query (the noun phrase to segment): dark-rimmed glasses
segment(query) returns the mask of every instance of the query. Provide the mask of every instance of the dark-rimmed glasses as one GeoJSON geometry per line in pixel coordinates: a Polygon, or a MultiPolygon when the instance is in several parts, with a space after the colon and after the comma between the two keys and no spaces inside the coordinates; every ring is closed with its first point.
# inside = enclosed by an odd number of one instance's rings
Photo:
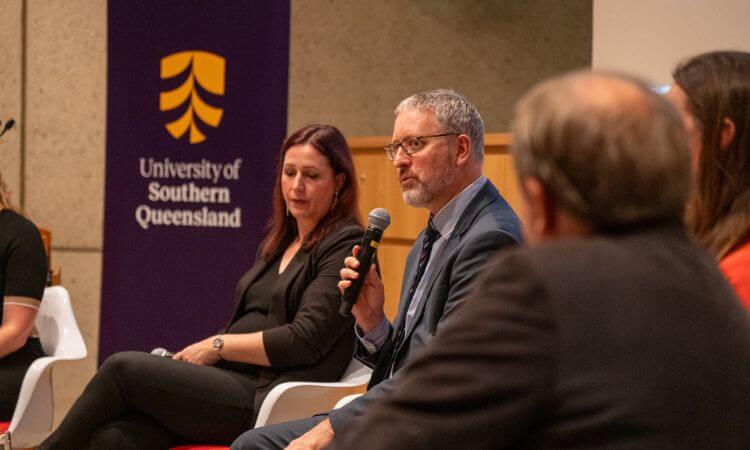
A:
{"type": "Polygon", "coordinates": [[[448,132],[446,133],[424,136],[405,137],[402,141],[389,144],[384,147],[386,154],[387,160],[394,160],[396,156],[399,147],[401,147],[407,155],[411,155],[423,149],[426,144],[424,141],[426,139],[454,135],[458,136],[461,133],[453,132],[448,132]]]}

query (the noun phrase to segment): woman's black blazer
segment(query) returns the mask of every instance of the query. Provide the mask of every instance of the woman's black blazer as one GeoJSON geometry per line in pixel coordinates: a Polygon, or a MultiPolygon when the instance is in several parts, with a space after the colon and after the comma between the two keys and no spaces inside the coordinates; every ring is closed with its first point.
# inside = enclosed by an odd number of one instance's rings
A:
{"type": "MultiPolygon", "coordinates": [[[[331,232],[309,250],[300,249],[280,276],[274,288],[263,338],[264,346],[272,367],[261,367],[255,398],[255,412],[256,416],[267,393],[277,384],[288,381],[333,381],[338,380],[352,358],[354,346],[354,322],[352,318],[345,318],[338,313],[341,295],[337,285],[344,259],[351,254],[353,246],[360,243],[364,231],[359,225],[348,225],[331,232]]],[[[235,295],[236,309],[230,324],[234,322],[244,314],[242,300],[247,289],[262,274],[268,263],[259,259],[254,266],[240,278],[235,295]]]]}

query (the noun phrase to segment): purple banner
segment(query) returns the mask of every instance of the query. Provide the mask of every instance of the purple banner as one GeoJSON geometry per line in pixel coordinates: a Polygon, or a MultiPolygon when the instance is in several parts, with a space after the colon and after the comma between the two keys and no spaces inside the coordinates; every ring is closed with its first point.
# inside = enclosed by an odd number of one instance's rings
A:
{"type": "Polygon", "coordinates": [[[230,319],[235,285],[242,274],[251,266],[269,215],[276,155],[286,132],[289,34],[289,1],[117,1],[109,0],[108,99],[104,248],[99,362],[118,350],[145,350],[160,346],[175,350],[218,331],[230,319]]]}

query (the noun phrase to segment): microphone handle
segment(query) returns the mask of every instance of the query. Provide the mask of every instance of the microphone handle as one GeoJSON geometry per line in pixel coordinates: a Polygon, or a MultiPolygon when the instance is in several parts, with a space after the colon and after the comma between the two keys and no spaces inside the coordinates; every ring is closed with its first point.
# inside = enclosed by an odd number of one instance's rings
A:
{"type": "Polygon", "coordinates": [[[351,280],[352,284],[343,292],[339,312],[342,316],[349,317],[353,306],[357,302],[362,286],[366,279],[373,261],[375,257],[383,231],[376,228],[367,228],[360,247],[360,251],[358,255],[359,267],[357,271],[359,275],[358,279],[351,280]]]}
{"type": "Polygon", "coordinates": [[[161,357],[167,358],[171,358],[173,357],[175,353],[161,347],[157,347],[150,352],[150,354],[161,357]]]}

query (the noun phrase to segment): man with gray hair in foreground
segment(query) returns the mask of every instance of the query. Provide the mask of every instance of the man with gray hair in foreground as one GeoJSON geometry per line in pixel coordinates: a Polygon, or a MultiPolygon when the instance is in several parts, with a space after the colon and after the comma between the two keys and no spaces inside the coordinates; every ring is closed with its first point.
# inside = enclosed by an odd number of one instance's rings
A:
{"type": "Polygon", "coordinates": [[[430,348],[406,368],[396,389],[335,435],[334,449],[424,449],[447,448],[496,449],[513,448],[750,449],[750,320],[717,268],[714,260],[691,243],[681,224],[690,175],[689,151],[680,117],[666,101],[637,80],[611,74],[579,72],[544,82],[524,97],[517,107],[512,147],[522,192],[524,235],[529,247],[500,253],[478,278],[473,294],[440,330],[430,348]]]}

